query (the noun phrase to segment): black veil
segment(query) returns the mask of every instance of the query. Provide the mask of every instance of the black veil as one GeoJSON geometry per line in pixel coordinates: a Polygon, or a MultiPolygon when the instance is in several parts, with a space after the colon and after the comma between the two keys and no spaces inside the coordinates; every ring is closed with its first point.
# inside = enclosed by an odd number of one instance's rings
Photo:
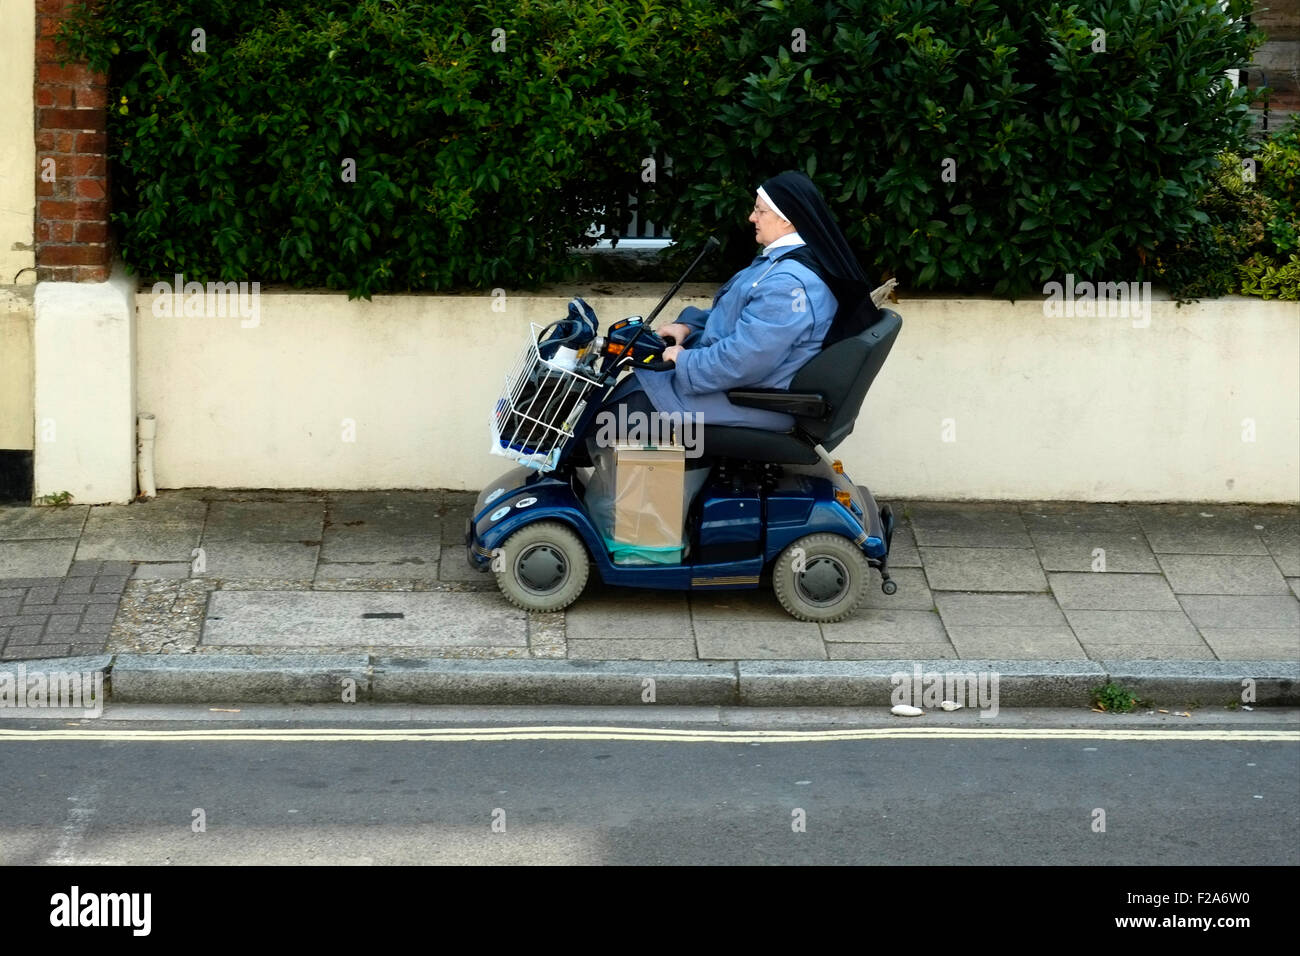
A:
{"type": "Polygon", "coordinates": [[[788,170],[762,183],[764,190],[778,209],[795,227],[806,245],[782,256],[804,263],[825,282],[837,299],[838,306],[822,348],[861,332],[881,318],[881,311],[870,300],[871,284],[815,184],[803,173],[788,170]]]}

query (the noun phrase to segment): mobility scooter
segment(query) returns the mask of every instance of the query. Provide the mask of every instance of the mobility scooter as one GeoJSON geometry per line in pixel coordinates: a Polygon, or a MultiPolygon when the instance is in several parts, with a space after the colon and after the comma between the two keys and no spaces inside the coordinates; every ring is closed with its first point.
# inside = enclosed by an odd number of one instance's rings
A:
{"type": "Polygon", "coordinates": [[[704,425],[702,448],[708,459],[707,477],[683,514],[682,547],[667,563],[626,563],[592,513],[594,474],[587,474],[584,444],[598,410],[624,371],[632,367],[671,368],[660,356],[667,343],[651,329],[651,323],[717,241],[712,240],[646,319],[624,318],[599,335],[595,313],[579,298],[570,304],[568,317],[543,328],[533,325],[530,343],[509,375],[491,416],[492,451],[519,463],[481,491],[464,531],[468,560],[477,570],[494,573],[501,592],[515,605],[529,611],[559,611],[579,599],[593,566],[606,584],[643,588],[701,591],[756,588],[769,579],[781,606],[800,621],[835,622],[852,615],[867,591],[871,566],[879,569],[884,594],[896,593],[886,565],[895,521],[889,505],[879,507],[867,487],[854,484],[829,453],[851,433],[862,402],[901,329],[901,316],[887,308],[867,330],[824,348],[796,374],[788,390],[738,389],[727,392],[733,404],[786,412],[796,420],[790,432],[704,425]]]}

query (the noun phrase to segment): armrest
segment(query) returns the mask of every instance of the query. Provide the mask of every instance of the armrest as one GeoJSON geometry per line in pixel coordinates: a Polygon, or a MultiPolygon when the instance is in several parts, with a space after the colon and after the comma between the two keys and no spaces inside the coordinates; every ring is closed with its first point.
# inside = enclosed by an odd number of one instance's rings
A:
{"type": "Polygon", "coordinates": [[[824,396],[820,393],[792,392],[780,389],[747,388],[728,390],[727,397],[736,405],[758,408],[802,417],[823,418],[828,414],[829,408],[824,396]]]}

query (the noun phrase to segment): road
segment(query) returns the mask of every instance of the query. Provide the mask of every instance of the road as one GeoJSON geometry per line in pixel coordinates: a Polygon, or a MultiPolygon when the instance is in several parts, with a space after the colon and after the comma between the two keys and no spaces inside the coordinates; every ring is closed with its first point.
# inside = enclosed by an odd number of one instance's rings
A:
{"type": "Polygon", "coordinates": [[[1300,864],[1300,718],[1295,712],[1118,718],[1068,711],[1021,711],[983,722],[973,713],[906,719],[847,711],[495,709],[262,708],[233,713],[174,708],[113,708],[104,719],[81,721],[0,721],[0,862],[7,864],[311,864],[472,863],[495,864],[910,864],[1221,865],[1300,864]],[[951,731],[968,737],[916,736],[951,731]]]}

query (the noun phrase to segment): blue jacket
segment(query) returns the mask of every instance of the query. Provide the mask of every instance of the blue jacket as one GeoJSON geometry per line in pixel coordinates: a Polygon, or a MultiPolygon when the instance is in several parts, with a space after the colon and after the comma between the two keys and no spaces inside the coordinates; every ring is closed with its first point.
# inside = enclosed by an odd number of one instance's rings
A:
{"type": "Polygon", "coordinates": [[[637,380],[659,412],[701,413],[704,425],[739,425],[786,432],[795,424],[792,416],[732,404],[724,392],[740,387],[787,388],[796,372],[819,352],[838,303],[824,282],[801,262],[781,261],[786,253],[802,247],[798,244],[774,248],[769,255],[759,255],[750,266],[735,275],[718,291],[709,311],[687,306],[676,320],[699,331],[688,338],[689,346],[679,353],[674,370],[655,372],[637,369],[637,380]]]}

